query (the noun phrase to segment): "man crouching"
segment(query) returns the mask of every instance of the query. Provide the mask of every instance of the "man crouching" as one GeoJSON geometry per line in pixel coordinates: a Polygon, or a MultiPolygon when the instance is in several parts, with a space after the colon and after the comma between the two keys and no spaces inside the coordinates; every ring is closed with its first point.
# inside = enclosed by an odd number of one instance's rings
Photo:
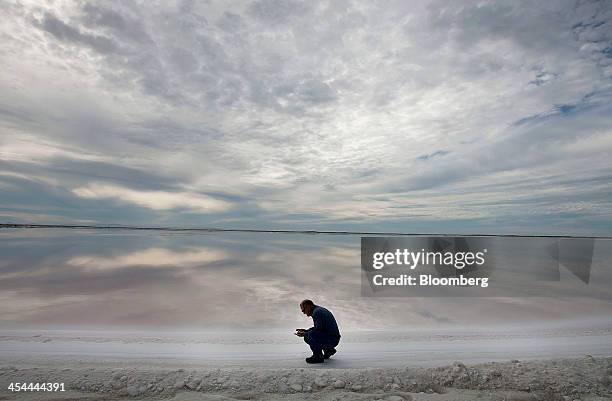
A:
{"type": "Polygon", "coordinates": [[[313,301],[307,299],[300,302],[300,310],[307,316],[312,317],[315,326],[308,329],[296,329],[296,336],[303,337],[305,342],[309,345],[313,353],[312,357],[306,358],[306,363],[322,363],[336,353],[335,348],[338,344],[341,336],[335,319],[331,312],[325,308],[314,304],[313,301]]]}

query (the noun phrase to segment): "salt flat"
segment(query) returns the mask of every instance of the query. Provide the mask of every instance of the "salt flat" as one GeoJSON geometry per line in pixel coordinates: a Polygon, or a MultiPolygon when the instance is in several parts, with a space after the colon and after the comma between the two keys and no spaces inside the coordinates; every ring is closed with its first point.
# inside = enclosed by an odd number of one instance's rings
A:
{"type": "Polygon", "coordinates": [[[224,333],[49,330],[5,330],[0,333],[0,400],[113,400],[137,398],[151,400],[227,400],[248,399],[297,401],[302,400],[442,400],[597,400],[610,399],[612,392],[612,331],[606,326],[588,328],[578,326],[574,327],[507,331],[501,330],[382,332],[345,332],[336,356],[322,365],[307,365],[303,359],[309,355],[307,346],[289,333],[238,332],[224,333]],[[6,390],[12,382],[61,382],[66,383],[67,393],[17,393],[6,390]]]}
{"type": "MultiPolygon", "coordinates": [[[[209,367],[264,367],[287,368],[305,367],[304,358],[310,355],[307,345],[289,333],[165,333],[160,336],[135,332],[55,331],[5,331],[0,333],[0,360],[6,363],[43,363],[52,361],[109,362],[174,366],[183,365],[209,367]]],[[[612,330],[600,329],[591,331],[561,330],[544,331],[502,332],[366,332],[344,333],[337,355],[325,364],[325,368],[371,368],[404,366],[421,367],[441,366],[459,360],[465,363],[476,363],[496,361],[583,357],[587,354],[594,356],[612,356],[612,330]]]]}

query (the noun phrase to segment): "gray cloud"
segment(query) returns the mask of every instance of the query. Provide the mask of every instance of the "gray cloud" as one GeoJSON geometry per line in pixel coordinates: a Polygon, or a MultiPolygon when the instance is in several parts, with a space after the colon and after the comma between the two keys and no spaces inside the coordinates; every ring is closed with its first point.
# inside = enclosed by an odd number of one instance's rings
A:
{"type": "Polygon", "coordinates": [[[128,15],[124,15],[110,8],[90,3],[85,3],[82,8],[83,14],[82,20],[84,25],[90,28],[104,28],[108,30],[113,34],[124,39],[131,40],[140,44],[146,43],[150,44],[152,41],[141,21],[128,15]]]}
{"type": "Polygon", "coordinates": [[[307,13],[312,6],[311,3],[303,1],[286,1],[275,0],[271,1],[255,1],[250,4],[248,8],[248,13],[264,23],[269,24],[278,24],[291,22],[292,17],[300,17],[307,13]]]}
{"type": "Polygon", "coordinates": [[[424,3],[306,2],[165,3],[156,7],[128,2],[78,2],[57,6],[15,4],[7,8],[10,17],[2,27],[0,102],[0,148],[5,176],[1,184],[13,191],[2,205],[4,215],[66,220],[154,222],[168,224],[203,224],[342,228],[375,226],[385,229],[408,223],[434,231],[465,230],[540,232],[543,225],[558,232],[610,233],[612,209],[604,181],[611,173],[607,156],[612,146],[609,139],[612,16],[604,2],[464,2],[434,1],[424,3]],[[196,209],[151,210],[118,202],[116,198],[78,198],[79,189],[122,187],[121,192],[132,199],[155,191],[219,196],[234,203],[231,210],[206,214],[196,209]],[[37,188],[47,196],[36,201],[28,198],[37,188]]]}
{"type": "MultiPolygon", "coordinates": [[[[557,167],[561,173],[570,163],[565,159],[559,166],[559,161],[563,156],[567,156],[567,147],[579,140],[586,140],[591,135],[597,136],[612,123],[611,111],[607,102],[598,104],[558,105],[548,113],[523,119],[517,122],[521,129],[511,130],[497,140],[475,146],[471,149],[463,152],[460,158],[456,157],[441,164],[433,165],[431,169],[413,177],[412,186],[408,184],[408,189],[418,189],[436,186],[443,186],[455,181],[487,176],[498,171],[506,171],[522,168],[536,168],[541,166],[557,167]],[[541,151],[542,147],[548,148],[544,155],[541,151]]],[[[588,156],[592,161],[605,159],[605,154],[593,149],[588,156]]],[[[572,155],[578,160],[579,154],[572,155]]],[[[399,191],[406,189],[404,184],[399,191]]],[[[437,153],[432,153],[428,158],[437,153]]]]}
{"type": "Polygon", "coordinates": [[[417,159],[420,160],[425,161],[435,157],[438,157],[446,155],[450,153],[449,151],[443,150],[439,150],[430,154],[418,156],[417,159]]]}
{"type": "Polygon", "coordinates": [[[50,33],[58,39],[76,44],[88,46],[101,53],[113,53],[117,51],[117,46],[113,41],[106,37],[84,33],[78,29],[70,26],[59,19],[51,13],[46,13],[40,23],[42,29],[50,33]]]}

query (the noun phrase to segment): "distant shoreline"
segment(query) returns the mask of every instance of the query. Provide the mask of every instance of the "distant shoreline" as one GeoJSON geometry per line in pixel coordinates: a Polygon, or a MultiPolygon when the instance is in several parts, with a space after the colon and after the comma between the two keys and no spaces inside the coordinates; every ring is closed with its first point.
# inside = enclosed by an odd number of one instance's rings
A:
{"type": "Polygon", "coordinates": [[[389,236],[437,237],[498,237],[521,238],[562,238],[585,239],[612,239],[612,236],[589,236],[567,235],[552,235],[548,234],[536,235],[510,234],[491,234],[473,233],[469,234],[449,233],[413,233],[391,232],[365,231],[345,231],[323,230],[310,230],[256,229],[242,228],[238,229],[220,228],[207,228],[203,227],[199,228],[154,226],[147,227],[143,226],[99,225],[77,225],[45,224],[13,223],[0,223],[0,229],[7,229],[16,228],[27,229],[44,228],[79,229],[110,230],[163,231],[166,232],[196,232],[208,233],[212,232],[229,233],[267,233],[300,234],[343,235],[366,235],[389,236]]]}

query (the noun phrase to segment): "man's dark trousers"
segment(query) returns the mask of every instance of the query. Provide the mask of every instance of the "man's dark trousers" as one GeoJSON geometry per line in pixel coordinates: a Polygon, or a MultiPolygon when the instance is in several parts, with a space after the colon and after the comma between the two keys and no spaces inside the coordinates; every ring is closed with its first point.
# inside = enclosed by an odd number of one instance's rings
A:
{"type": "Polygon", "coordinates": [[[331,336],[327,334],[316,330],[312,329],[305,332],[304,340],[310,347],[312,351],[314,356],[318,358],[323,356],[322,351],[336,347],[339,343],[340,337],[335,336],[331,336]]]}

